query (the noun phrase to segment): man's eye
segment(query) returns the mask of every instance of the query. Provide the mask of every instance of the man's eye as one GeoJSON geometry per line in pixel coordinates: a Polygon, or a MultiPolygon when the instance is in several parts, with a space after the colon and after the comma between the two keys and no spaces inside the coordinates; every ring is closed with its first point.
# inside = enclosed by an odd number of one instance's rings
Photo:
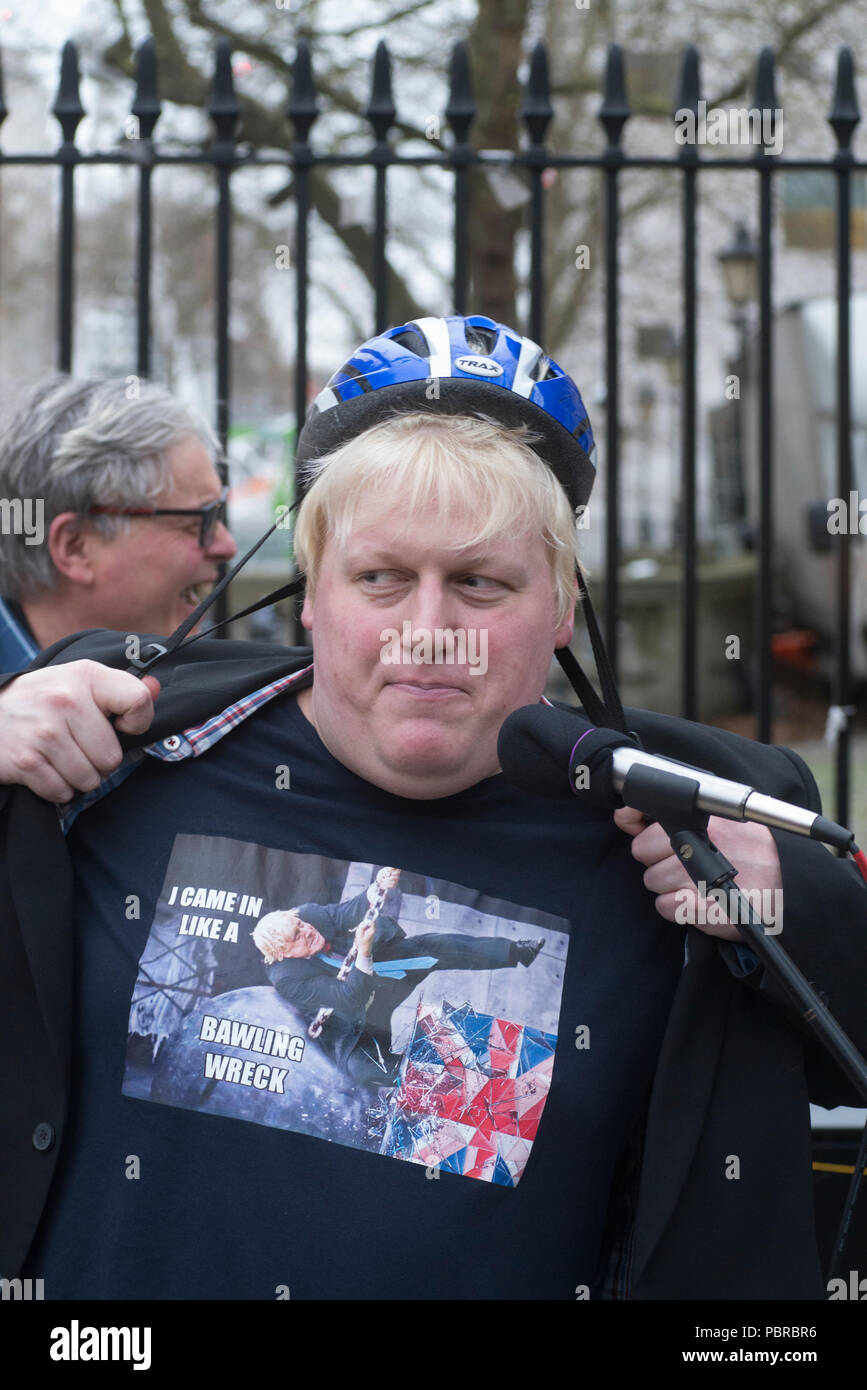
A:
{"type": "Polygon", "coordinates": [[[498,581],[490,577],[476,574],[472,574],[463,577],[460,582],[471,587],[497,587],[498,581]]]}
{"type": "Polygon", "coordinates": [[[394,581],[397,577],[393,571],[381,570],[364,572],[360,577],[362,581],[370,583],[380,583],[394,581]]]}

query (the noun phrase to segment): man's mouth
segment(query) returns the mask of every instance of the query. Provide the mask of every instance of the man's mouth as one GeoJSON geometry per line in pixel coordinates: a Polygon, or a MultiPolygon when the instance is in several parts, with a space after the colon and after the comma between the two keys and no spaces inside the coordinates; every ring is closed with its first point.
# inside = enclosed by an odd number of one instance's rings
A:
{"type": "Polygon", "coordinates": [[[213,581],[205,580],[196,584],[188,586],[181,591],[181,600],[193,609],[196,608],[199,604],[210,592],[213,586],[213,581]]]}
{"type": "Polygon", "coordinates": [[[463,687],[454,684],[414,681],[395,681],[388,683],[405,694],[413,695],[423,698],[454,696],[467,693],[463,687]]]}

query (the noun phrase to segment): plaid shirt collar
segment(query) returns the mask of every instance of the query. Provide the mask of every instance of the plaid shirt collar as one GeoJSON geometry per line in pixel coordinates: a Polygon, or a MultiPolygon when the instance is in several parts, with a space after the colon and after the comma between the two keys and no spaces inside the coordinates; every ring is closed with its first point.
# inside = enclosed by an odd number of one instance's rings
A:
{"type": "Polygon", "coordinates": [[[169,763],[201,756],[270,700],[302,681],[313,669],[312,663],[301,670],[279,678],[249,694],[201,724],[163,738],[151,744],[130,751],[116,771],[93,791],[82,793],[57,809],[62,831],[67,833],[77,816],[113,790],[149,756],[169,763]]]}
{"type": "Polygon", "coordinates": [[[313,670],[312,663],[306,667],[271,682],[231,705],[202,724],[167,737],[144,748],[144,752],[165,761],[180,761],[190,757],[197,757],[206,752],[226,735],[272,699],[297,684],[313,670]]]}

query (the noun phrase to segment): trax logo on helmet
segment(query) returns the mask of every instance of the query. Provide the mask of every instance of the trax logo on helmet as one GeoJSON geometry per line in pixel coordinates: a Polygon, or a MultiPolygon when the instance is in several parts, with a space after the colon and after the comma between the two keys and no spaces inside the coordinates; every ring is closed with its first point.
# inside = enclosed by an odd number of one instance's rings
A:
{"type": "Polygon", "coordinates": [[[455,359],[455,368],[479,376],[488,377],[503,375],[503,367],[490,357],[482,356],[464,355],[455,359]]]}

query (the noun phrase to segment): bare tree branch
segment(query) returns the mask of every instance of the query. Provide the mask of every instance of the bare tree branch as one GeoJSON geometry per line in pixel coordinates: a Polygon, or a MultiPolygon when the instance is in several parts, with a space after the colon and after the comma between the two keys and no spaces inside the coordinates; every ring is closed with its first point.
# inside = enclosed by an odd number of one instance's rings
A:
{"type": "Polygon", "coordinates": [[[376,19],[338,30],[317,29],[317,37],[324,39],[336,37],[344,38],[351,37],[372,30],[381,30],[385,24],[393,24],[431,7],[435,0],[416,0],[416,2],[399,11],[394,12],[384,18],[380,16],[376,19]]]}
{"type": "MultiPolygon", "coordinates": [[[[640,12],[608,0],[594,0],[586,12],[576,13],[570,4],[533,4],[533,0],[479,0],[469,34],[478,111],[472,137],[477,148],[515,149],[517,141],[517,113],[521,95],[515,76],[525,53],[529,22],[537,33],[540,17],[544,19],[552,52],[559,54],[558,39],[572,56],[570,75],[551,84],[555,107],[554,147],[580,148],[579,140],[600,130],[587,109],[587,95],[602,96],[598,56],[606,41],[658,43],[662,16],[678,21],[666,12],[666,0],[646,0],[640,12]]],[[[278,78],[288,79],[293,57],[269,38],[274,26],[257,34],[244,32],[235,19],[213,18],[201,0],[142,0],[158,48],[161,94],[185,106],[206,105],[210,77],[189,62],[177,37],[178,4],[187,22],[201,33],[222,37],[278,78]]],[[[507,321],[514,320],[517,282],[514,264],[515,239],[524,219],[524,211],[502,207],[484,170],[471,174],[470,306],[507,321]]],[[[329,112],[359,117],[358,64],[328,52],[335,42],[432,12],[434,0],[408,0],[389,14],[326,31],[317,28],[318,6],[307,5],[302,29],[312,41],[327,40],[316,86],[329,112]]],[[[588,195],[578,206],[569,203],[565,178],[546,195],[547,264],[560,263],[564,238],[556,236],[561,227],[578,226],[577,240],[599,246],[603,233],[603,208],[599,180],[587,183],[588,195]]],[[[781,64],[803,40],[834,15],[852,11],[852,0],[804,0],[788,10],[769,4],[766,17],[754,11],[746,22],[775,29],[777,59],[781,64]]],[[[331,172],[316,168],[311,181],[314,209],[369,281],[373,262],[373,238],[366,226],[342,226],[342,203],[331,172]]],[[[282,110],[246,93],[240,94],[243,139],[255,146],[286,148],[290,133],[282,110]]],[[[590,274],[574,273],[550,300],[548,318],[551,344],[561,342],[585,306],[593,284],[590,274]]],[[[394,318],[410,318],[420,310],[405,278],[388,267],[389,310],[394,318]]],[[[106,53],[106,60],[129,73],[133,59],[123,0],[113,0],[123,35],[106,53]]],[[[753,59],[745,57],[707,104],[726,104],[750,83],[753,59]]],[[[655,196],[650,189],[621,207],[623,224],[640,215],[655,196]]],[[[662,97],[641,103],[641,114],[671,119],[673,103],[662,97]]],[[[418,123],[400,118],[394,125],[396,137],[419,141],[425,134],[418,123]]],[[[406,54],[401,61],[412,73],[430,68],[430,53],[406,54]]],[[[743,22],[741,11],[712,7],[714,23],[743,22]]],[[[291,182],[268,199],[272,208],[291,198],[291,182]]],[[[338,152],[357,133],[336,133],[329,148],[338,152]]],[[[296,15],[293,37],[298,36],[301,17],[296,15]]]]}

